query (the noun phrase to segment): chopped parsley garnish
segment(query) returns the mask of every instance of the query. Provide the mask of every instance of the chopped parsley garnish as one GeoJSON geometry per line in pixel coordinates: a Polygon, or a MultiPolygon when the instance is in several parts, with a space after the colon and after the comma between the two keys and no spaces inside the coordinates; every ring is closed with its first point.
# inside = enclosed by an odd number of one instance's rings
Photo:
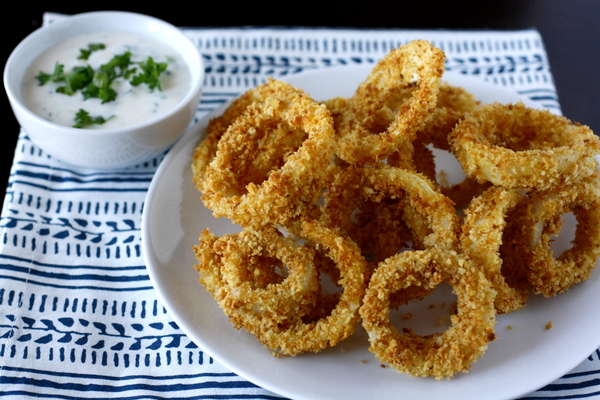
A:
{"type": "Polygon", "coordinates": [[[110,87],[113,80],[106,72],[102,71],[97,71],[93,76],[91,81],[82,91],[85,100],[89,98],[96,98],[100,99],[102,104],[111,101],[115,100],[117,94],[115,90],[110,87]]]}
{"type": "Polygon", "coordinates": [[[93,43],[89,44],[87,49],[80,49],[80,54],[78,58],[79,59],[84,60],[88,60],[88,59],[92,52],[105,49],[105,45],[102,43],[93,43]]]}
{"type": "Polygon", "coordinates": [[[132,68],[130,68],[132,64],[136,64],[131,61],[132,53],[126,50],[123,54],[113,56],[113,57],[108,63],[104,64],[99,67],[99,71],[107,75],[108,79],[113,80],[120,77],[124,77],[126,80],[135,70],[135,66],[132,68]]]}
{"type": "Polygon", "coordinates": [[[75,128],[84,128],[91,125],[96,124],[101,125],[109,120],[115,116],[112,116],[106,119],[101,116],[94,117],[90,116],[89,112],[83,109],[79,109],[75,117],[75,125],[72,126],[75,128]]]}
{"type": "Polygon", "coordinates": [[[59,82],[64,80],[64,65],[60,64],[57,62],[52,73],[51,74],[39,71],[40,72],[36,78],[38,79],[38,84],[41,86],[45,84],[50,81],[55,82],[59,82]]]}
{"type": "MultiPolygon", "coordinates": [[[[75,66],[70,73],[65,73],[63,64],[57,62],[52,73],[40,72],[36,77],[40,86],[44,85],[49,82],[64,83],[55,90],[59,93],[72,95],[81,90],[84,100],[95,98],[100,99],[102,104],[116,100],[117,92],[111,87],[114,81],[120,78],[128,80],[131,85],[136,86],[145,83],[152,92],[155,88],[162,92],[160,75],[167,70],[168,62],[157,62],[150,56],[144,61],[132,61],[132,52],[126,51],[121,54],[113,56],[111,60],[95,70],[90,66],[75,66]]],[[[81,108],[77,114],[75,127],[82,127],[91,124],[101,124],[107,121],[100,117],[92,118],[81,108]]],[[[106,49],[105,45],[101,43],[88,44],[88,49],[81,49],[78,59],[87,60],[92,52],[106,49]]]]}
{"type": "Polygon", "coordinates": [[[72,72],[67,74],[63,74],[63,78],[58,82],[62,81],[66,84],[57,88],[57,92],[62,93],[68,95],[73,95],[77,90],[81,90],[85,88],[93,77],[94,73],[93,69],[89,66],[77,66],[72,69],[72,72]]]}
{"type": "Polygon", "coordinates": [[[145,62],[139,62],[138,64],[142,71],[131,79],[130,83],[135,86],[140,85],[138,84],[146,83],[152,92],[156,87],[160,92],[162,89],[159,77],[162,72],[166,71],[168,64],[167,62],[159,63],[155,62],[152,57],[148,57],[145,62]]]}

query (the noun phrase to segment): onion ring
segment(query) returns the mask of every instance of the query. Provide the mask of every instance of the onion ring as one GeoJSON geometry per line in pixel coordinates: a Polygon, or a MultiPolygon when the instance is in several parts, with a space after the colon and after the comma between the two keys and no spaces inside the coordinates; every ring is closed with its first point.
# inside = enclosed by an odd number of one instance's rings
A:
{"type": "Polygon", "coordinates": [[[206,169],[202,200],[207,208],[211,209],[216,217],[226,217],[243,227],[263,225],[270,223],[283,225],[291,219],[299,217],[306,208],[316,202],[325,183],[328,167],[332,160],[334,149],[334,135],[332,118],[326,107],[317,103],[301,90],[279,81],[273,81],[272,85],[284,88],[278,92],[281,96],[272,96],[259,103],[255,102],[249,105],[243,114],[232,123],[219,141],[216,155],[206,169]],[[287,131],[280,125],[287,126],[287,131]]]}
{"type": "Polygon", "coordinates": [[[363,325],[369,336],[370,350],[379,361],[386,363],[400,372],[416,376],[432,376],[437,379],[448,378],[461,371],[465,372],[469,370],[472,363],[482,356],[491,340],[495,339],[494,327],[496,321],[494,303],[495,292],[483,273],[473,263],[454,252],[441,252],[433,250],[402,252],[381,263],[371,278],[360,312],[363,321],[363,325]],[[416,286],[430,290],[443,281],[449,283],[457,297],[458,314],[451,316],[452,325],[445,332],[424,336],[418,335],[410,330],[402,334],[390,323],[389,316],[390,295],[395,292],[416,286]]]}
{"type": "Polygon", "coordinates": [[[205,179],[205,172],[208,165],[216,155],[218,141],[232,123],[243,114],[249,105],[255,102],[262,102],[267,98],[288,89],[275,80],[270,79],[265,83],[248,90],[239,97],[232,101],[231,103],[221,115],[210,120],[205,130],[206,134],[205,138],[196,146],[193,153],[191,166],[193,174],[193,180],[196,187],[202,192],[205,179]]]}
{"type": "Polygon", "coordinates": [[[258,230],[245,229],[238,233],[217,238],[207,229],[202,232],[199,242],[194,248],[198,263],[195,268],[201,275],[200,281],[213,295],[223,310],[236,310],[250,318],[268,320],[273,324],[282,324],[289,320],[293,315],[305,313],[313,307],[316,301],[316,295],[320,288],[314,261],[314,252],[308,247],[299,245],[294,241],[283,236],[278,230],[269,227],[258,230]],[[288,270],[279,272],[274,269],[288,270]]]}
{"type": "MultiPolygon", "coordinates": [[[[375,262],[379,262],[403,248],[410,239],[409,233],[402,219],[404,205],[400,205],[399,199],[389,198],[383,198],[371,192],[365,187],[359,170],[354,167],[338,170],[323,195],[324,201],[321,210],[320,221],[328,226],[333,227],[342,235],[351,238],[359,247],[366,258],[375,262]]],[[[398,197],[404,197],[401,192],[398,197]]]]}
{"type": "Polygon", "coordinates": [[[441,77],[443,73],[445,57],[444,53],[426,41],[416,40],[391,51],[377,63],[365,81],[361,83],[343,111],[337,131],[337,154],[343,160],[354,165],[363,165],[376,163],[386,158],[400,147],[407,147],[407,159],[413,159],[409,149],[417,133],[431,115],[436,104],[441,77]],[[400,105],[393,122],[382,133],[376,132],[378,119],[377,115],[386,107],[386,103],[403,91],[416,86],[407,100],[400,105]]]}
{"type": "MultiPolygon", "coordinates": [[[[463,223],[460,238],[461,252],[482,267],[497,294],[495,301],[496,310],[500,314],[512,312],[524,307],[529,296],[530,291],[527,279],[527,272],[525,268],[514,268],[509,274],[507,266],[503,264],[503,257],[500,253],[504,230],[507,225],[508,215],[520,205],[525,204],[528,199],[524,193],[516,189],[508,189],[496,187],[491,187],[473,200],[465,211],[466,216],[463,223]]],[[[516,251],[504,255],[504,257],[520,257],[516,251]]],[[[517,263],[507,261],[507,264],[516,265],[517,263]]],[[[528,222],[519,220],[518,224],[528,222]]]]}
{"type": "Polygon", "coordinates": [[[394,167],[373,168],[369,167],[358,168],[350,166],[338,174],[323,195],[324,199],[320,219],[324,224],[334,227],[343,235],[347,235],[357,243],[367,258],[379,262],[401,250],[410,240],[416,248],[435,247],[444,250],[457,250],[459,221],[451,201],[437,190],[429,179],[420,174],[394,167]]]}
{"type": "Polygon", "coordinates": [[[600,255],[600,187],[598,183],[598,172],[591,177],[575,184],[551,191],[531,193],[532,199],[526,211],[525,218],[530,219],[531,223],[523,224],[526,245],[520,249],[525,259],[529,269],[529,281],[534,293],[541,294],[547,297],[554,296],[567,290],[575,284],[588,279],[592,271],[596,266],[597,260],[600,255]],[[572,247],[566,250],[558,257],[554,256],[551,245],[553,235],[557,235],[560,231],[562,224],[561,216],[571,211],[577,220],[575,236],[572,242],[572,247]]]}
{"type": "Polygon", "coordinates": [[[208,232],[201,239],[201,244],[195,247],[196,255],[199,262],[196,267],[201,275],[200,281],[213,295],[225,313],[237,329],[243,328],[253,335],[276,355],[284,355],[291,356],[306,352],[317,352],[334,345],[350,336],[354,332],[360,321],[359,310],[366,287],[366,262],[353,242],[340,236],[334,231],[318,223],[307,220],[302,225],[302,232],[305,238],[318,248],[326,252],[339,270],[342,289],[337,302],[329,314],[308,322],[302,318],[308,314],[295,312],[288,314],[289,319],[285,321],[281,318],[273,319],[271,315],[254,312],[254,304],[227,301],[235,297],[232,292],[236,289],[226,284],[220,272],[220,260],[211,249],[215,239],[208,232]]]}
{"type": "Polygon", "coordinates": [[[600,140],[588,127],[573,123],[564,117],[553,114],[547,111],[532,109],[520,103],[505,105],[497,103],[490,104],[479,107],[457,124],[450,136],[451,146],[465,173],[481,182],[490,182],[497,186],[515,188],[545,190],[573,183],[580,179],[592,174],[597,168],[596,154],[600,153],[600,140]]]}
{"type": "MultiPolygon", "coordinates": [[[[432,182],[425,177],[417,173],[393,167],[374,168],[368,167],[359,168],[350,166],[339,173],[324,194],[324,200],[320,217],[321,222],[336,229],[341,235],[349,237],[356,242],[363,255],[369,262],[369,272],[373,271],[378,263],[409,247],[414,249],[437,248],[443,250],[456,250],[458,246],[458,231],[459,221],[451,201],[436,190],[432,182]]],[[[394,294],[392,303],[394,307],[401,305],[413,298],[427,294],[411,288],[394,294]]]]}
{"type": "MultiPolygon", "coordinates": [[[[438,185],[443,194],[453,200],[457,208],[462,208],[474,197],[482,193],[489,184],[481,184],[467,176],[462,182],[450,185],[445,184],[437,175],[435,157],[429,146],[448,152],[452,151],[448,138],[449,134],[459,121],[469,112],[476,108],[480,103],[473,95],[462,88],[453,86],[445,82],[442,82],[437,102],[437,106],[423,128],[419,130],[413,143],[413,156],[415,170],[424,174],[438,185]]],[[[388,164],[401,167],[406,165],[404,161],[405,157],[401,152],[395,152],[388,159],[388,164]]]]}
{"type": "Polygon", "coordinates": [[[342,285],[342,291],[338,301],[330,314],[315,321],[306,322],[300,320],[285,329],[265,329],[262,325],[255,333],[259,341],[269,348],[277,355],[294,355],[306,352],[318,352],[326,348],[334,346],[341,341],[349,337],[356,329],[360,322],[359,309],[366,289],[367,265],[358,248],[352,241],[340,236],[334,231],[317,222],[307,220],[302,225],[303,237],[315,244],[326,253],[329,258],[336,264],[341,277],[338,283],[342,285]]]}

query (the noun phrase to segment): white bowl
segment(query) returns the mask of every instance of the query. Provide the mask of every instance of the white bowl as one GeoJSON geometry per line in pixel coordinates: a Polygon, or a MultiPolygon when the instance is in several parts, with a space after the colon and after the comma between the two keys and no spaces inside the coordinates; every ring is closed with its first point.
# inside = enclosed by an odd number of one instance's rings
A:
{"type": "Polygon", "coordinates": [[[66,163],[82,167],[98,169],[114,169],[132,165],[143,161],[165,150],[175,142],[189,126],[197,110],[204,79],[204,69],[200,54],[194,44],[176,27],[161,20],[149,16],[127,12],[100,11],[74,15],[54,24],[39,29],[27,36],[13,51],[7,61],[4,72],[4,85],[15,116],[28,136],[42,149],[52,156],[66,163]],[[65,126],[50,122],[29,110],[23,101],[23,86],[26,72],[29,66],[43,53],[50,48],[76,36],[100,31],[126,31],[146,35],[163,42],[179,53],[189,68],[190,78],[189,90],[181,101],[164,114],[128,127],[100,129],[82,129],[65,126]]]}

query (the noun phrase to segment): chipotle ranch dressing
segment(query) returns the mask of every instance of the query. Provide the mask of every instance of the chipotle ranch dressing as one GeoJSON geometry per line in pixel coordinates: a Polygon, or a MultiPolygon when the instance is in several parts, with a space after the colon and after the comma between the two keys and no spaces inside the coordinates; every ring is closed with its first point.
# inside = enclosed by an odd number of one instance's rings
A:
{"type": "Polygon", "coordinates": [[[79,109],[84,109],[93,117],[101,116],[107,119],[115,115],[102,125],[95,124],[85,127],[89,129],[110,129],[134,125],[154,118],[172,109],[185,97],[189,90],[190,74],[187,66],[181,56],[167,45],[151,37],[129,32],[108,31],[79,36],[64,42],[48,50],[35,60],[26,73],[22,87],[23,101],[32,112],[47,120],[60,125],[71,126],[75,125],[75,116],[79,109]],[[116,55],[121,55],[126,51],[132,52],[131,61],[145,61],[147,57],[152,57],[155,62],[168,62],[167,70],[160,74],[162,92],[156,88],[152,91],[146,84],[134,86],[123,78],[116,79],[111,86],[117,93],[116,100],[101,104],[101,100],[96,98],[84,99],[80,91],[70,96],[56,91],[57,87],[64,85],[64,82],[49,82],[39,87],[36,77],[41,71],[51,74],[57,62],[64,65],[65,74],[71,72],[73,67],[89,65],[95,70],[107,63],[116,55]],[[78,60],[80,49],[87,49],[90,43],[103,43],[107,48],[92,52],[87,60],[78,60]]]}

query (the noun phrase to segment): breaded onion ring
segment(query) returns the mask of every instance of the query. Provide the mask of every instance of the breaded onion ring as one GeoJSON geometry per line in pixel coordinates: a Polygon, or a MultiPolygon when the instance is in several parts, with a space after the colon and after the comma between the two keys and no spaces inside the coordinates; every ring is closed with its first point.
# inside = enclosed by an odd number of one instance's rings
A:
{"type": "MultiPolygon", "coordinates": [[[[413,143],[413,154],[415,170],[422,173],[439,185],[440,190],[454,202],[458,208],[462,208],[474,197],[482,193],[489,184],[481,184],[471,178],[467,177],[461,182],[449,185],[437,178],[435,157],[429,146],[451,153],[451,148],[448,137],[454,127],[466,114],[476,108],[480,103],[473,95],[462,88],[453,86],[442,81],[436,107],[431,117],[426,122],[424,127],[419,130],[413,143]]],[[[402,154],[404,148],[388,157],[388,164],[402,167],[405,158],[402,154]]]]}
{"type": "Polygon", "coordinates": [[[288,314],[288,320],[274,319],[267,313],[258,313],[254,311],[255,304],[227,300],[236,297],[233,293],[235,289],[226,283],[221,272],[221,261],[211,249],[215,239],[210,233],[203,233],[200,244],[195,247],[196,256],[199,262],[196,268],[201,274],[200,281],[211,293],[230,320],[238,330],[242,328],[253,335],[276,355],[295,355],[305,352],[317,352],[334,345],[350,336],[355,330],[360,321],[358,313],[366,287],[366,262],[353,242],[339,235],[334,231],[316,222],[306,221],[301,225],[304,238],[326,254],[335,264],[339,270],[340,278],[339,283],[342,287],[337,302],[328,315],[317,317],[319,319],[306,321],[305,317],[314,318],[313,313],[297,312],[288,314]]]}
{"type": "Polygon", "coordinates": [[[448,378],[459,372],[466,372],[471,368],[471,364],[481,357],[487,348],[489,342],[495,338],[494,328],[495,324],[494,291],[482,271],[473,263],[454,252],[441,252],[434,250],[408,251],[397,255],[380,264],[371,278],[360,312],[363,321],[363,325],[369,336],[370,350],[379,361],[386,363],[400,372],[416,376],[432,376],[437,379],[448,378]],[[451,285],[457,297],[457,313],[451,317],[452,324],[445,332],[422,336],[410,330],[400,333],[390,322],[390,296],[394,292],[416,286],[431,290],[442,281],[451,285]]]}
{"type": "MultiPolygon", "coordinates": [[[[490,187],[481,195],[473,199],[469,206],[465,211],[465,216],[460,237],[461,252],[482,268],[497,294],[495,301],[495,306],[498,313],[508,313],[523,308],[529,296],[530,292],[525,268],[516,268],[512,271],[506,271],[507,265],[518,266],[517,262],[508,262],[505,266],[500,251],[503,241],[503,236],[509,215],[520,205],[525,204],[528,199],[524,193],[516,189],[508,189],[496,187],[490,187]]],[[[507,257],[520,257],[520,254],[512,252],[503,256],[507,257]]],[[[519,220],[517,224],[528,222],[519,220]]],[[[509,237],[505,240],[510,241],[514,238],[509,237]]]]}
{"type": "Polygon", "coordinates": [[[337,154],[343,160],[354,165],[372,164],[384,159],[401,147],[406,147],[407,160],[412,160],[412,154],[408,154],[417,133],[431,115],[436,104],[441,77],[443,73],[445,57],[444,53],[426,41],[416,40],[391,51],[377,63],[365,81],[361,83],[343,111],[337,131],[337,154]],[[410,95],[398,108],[393,122],[382,132],[378,132],[379,114],[386,108],[386,104],[404,91],[416,86],[410,95]]]}
{"type": "Polygon", "coordinates": [[[273,324],[284,323],[298,314],[306,313],[315,305],[317,293],[320,287],[312,249],[299,245],[290,239],[285,237],[276,229],[268,227],[260,230],[245,229],[238,233],[224,236],[218,238],[206,229],[202,233],[198,244],[194,248],[198,263],[195,268],[201,275],[200,281],[215,298],[220,306],[225,310],[235,310],[246,315],[250,318],[268,320],[273,324]]]}
{"type": "MultiPolygon", "coordinates": [[[[436,106],[431,118],[427,120],[425,126],[418,132],[417,137],[424,136],[428,136],[427,143],[434,143],[435,147],[446,150],[450,150],[447,136],[458,121],[464,114],[471,111],[481,104],[473,94],[460,87],[454,86],[446,82],[442,81],[439,87],[436,106]]],[[[414,88],[402,92],[405,93],[394,101],[399,104],[390,104],[386,107],[380,110],[377,114],[379,130],[382,130],[394,121],[397,113],[397,107],[410,96],[414,88]]],[[[334,109],[340,109],[344,105],[338,100],[333,99],[326,103],[334,109]]]]}
{"type": "Polygon", "coordinates": [[[363,255],[369,260],[378,262],[394,254],[404,247],[410,238],[410,233],[403,221],[404,205],[399,202],[404,197],[402,192],[396,198],[390,196],[386,198],[371,192],[365,187],[362,174],[354,167],[349,167],[345,169],[339,169],[337,174],[331,176],[331,182],[324,193],[324,200],[321,210],[320,221],[325,224],[338,230],[341,234],[350,238],[359,246],[363,255]]]}
{"type": "Polygon", "coordinates": [[[412,240],[419,243],[420,248],[436,248],[442,250],[456,250],[458,241],[457,236],[459,222],[452,201],[442,194],[429,179],[420,174],[394,167],[383,167],[378,169],[364,168],[360,170],[366,190],[373,190],[375,195],[396,198],[406,195],[406,200],[410,206],[404,216],[406,223],[413,233],[412,240]]]}
{"type": "Polygon", "coordinates": [[[197,146],[194,150],[191,167],[193,174],[193,180],[196,187],[202,192],[205,179],[205,172],[208,165],[216,155],[218,142],[223,134],[234,121],[243,114],[249,105],[255,102],[262,102],[267,98],[279,94],[280,96],[283,90],[290,89],[277,81],[270,79],[265,83],[250,89],[234,100],[221,115],[210,120],[205,130],[206,136],[197,146]]]}
{"type": "Polygon", "coordinates": [[[458,242],[457,238],[459,221],[451,201],[440,193],[429,179],[420,174],[394,167],[373,168],[369,167],[358,168],[350,166],[339,173],[324,193],[324,202],[321,208],[321,221],[325,224],[336,228],[342,235],[346,235],[356,241],[365,256],[378,262],[398,252],[410,241],[416,249],[432,247],[455,250],[458,242]]]}
{"type": "Polygon", "coordinates": [[[206,169],[202,200],[207,208],[211,209],[216,217],[226,217],[243,227],[270,224],[283,225],[291,219],[299,216],[307,206],[314,204],[319,197],[327,176],[328,166],[332,159],[334,148],[334,135],[332,118],[326,107],[317,103],[302,91],[282,82],[273,80],[272,84],[282,88],[277,94],[248,106],[243,114],[234,121],[220,138],[216,155],[206,169]]]}
{"type": "Polygon", "coordinates": [[[533,292],[547,297],[554,296],[567,290],[575,284],[588,279],[600,255],[600,188],[598,184],[598,172],[591,177],[569,186],[545,192],[536,192],[531,194],[532,199],[524,216],[531,222],[523,225],[526,244],[520,249],[529,269],[529,279],[533,292]],[[555,258],[551,245],[552,237],[560,232],[562,225],[562,216],[571,211],[577,221],[574,240],[571,247],[555,258]]]}
{"type": "Polygon", "coordinates": [[[306,352],[317,352],[332,346],[349,337],[356,329],[360,321],[359,310],[366,289],[367,265],[358,248],[352,241],[340,236],[335,231],[316,222],[307,220],[302,225],[303,237],[314,244],[336,264],[341,278],[338,282],[342,287],[338,300],[330,314],[314,321],[305,322],[301,318],[287,328],[267,329],[263,326],[256,327],[255,333],[259,341],[279,355],[294,355],[306,352]]]}
{"type": "Polygon", "coordinates": [[[479,107],[457,124],[450,136],[451,146],[465,173],[481,182],[490,182],[497,186],[516,188],[544,190],[570,184],[593,173],[598,166],[595,157],[600,151],[600,140],[588,127],[573,123],[564,117],[553,114],[547,111],[530,108],[520,102],[516,104],[503,105],[498,103],[489,104],[479,107]]]}

